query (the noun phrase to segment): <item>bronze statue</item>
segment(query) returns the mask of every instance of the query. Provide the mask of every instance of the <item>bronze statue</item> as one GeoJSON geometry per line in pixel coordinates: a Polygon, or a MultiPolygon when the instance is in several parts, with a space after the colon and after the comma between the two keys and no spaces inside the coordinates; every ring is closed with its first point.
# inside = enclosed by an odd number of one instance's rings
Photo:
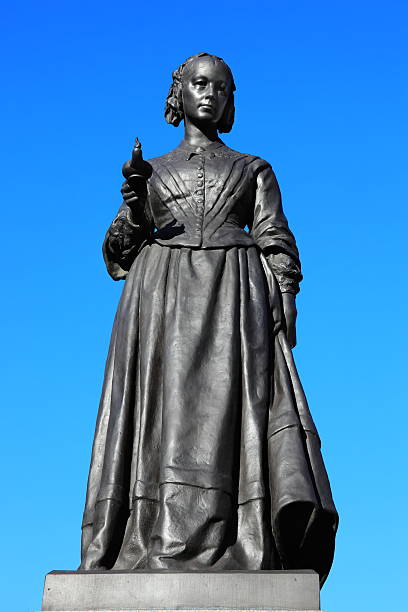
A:
{"type": "Polygon", "coordinates": [[[332,563],[337,516],[320,450],[320,443],[294,364],[291,349],[295,345],[296,295],[302,277],[297,247],[282,209],[279,187],[270,164],[260,158],[232,150],[219,139],[219,132],[230,132],[234,121],[234,80],[231,70],[222,59],[202,52],[190,58],[175,71],[165,110],[166,121],[176,127],[184,120],[184,139],[175,150],[145,162],[138,141],[129,162],[124,165],[123,202],[107,233],[103,248],[107,270],[115,280],[126,279],[113,329],[95,435],[83,527],[81,569],[156,569],[203,570],[315,569],[325,579],[332,563]]]}

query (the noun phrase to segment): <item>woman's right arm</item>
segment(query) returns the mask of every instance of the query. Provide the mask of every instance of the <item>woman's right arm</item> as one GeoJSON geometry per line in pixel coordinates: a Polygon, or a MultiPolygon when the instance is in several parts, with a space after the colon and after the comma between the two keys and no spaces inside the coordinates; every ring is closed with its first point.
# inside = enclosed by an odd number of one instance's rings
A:
{"type": "Polygon", "coordinates": [[[123,202],[115,218],[108,229],[103,245],[103,255],[107,269],[111,277],[115,280],[125,279],[130,268],[141,246],[150,237],[152,225],[151,218],[149,213],[147,192],[138,194],[131,190],[126,180],[121,189],[123,202]]]}

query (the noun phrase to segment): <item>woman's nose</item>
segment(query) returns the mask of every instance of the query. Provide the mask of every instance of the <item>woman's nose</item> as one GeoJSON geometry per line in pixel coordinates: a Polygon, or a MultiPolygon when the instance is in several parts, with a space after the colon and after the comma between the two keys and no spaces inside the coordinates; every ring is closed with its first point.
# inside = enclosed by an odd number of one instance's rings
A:
{"type": "Polygon", "coordinates": [[[215,86],[209,82],[206,93],[206,97],[211,98],[209,99],[215,100],[215,86]]]}

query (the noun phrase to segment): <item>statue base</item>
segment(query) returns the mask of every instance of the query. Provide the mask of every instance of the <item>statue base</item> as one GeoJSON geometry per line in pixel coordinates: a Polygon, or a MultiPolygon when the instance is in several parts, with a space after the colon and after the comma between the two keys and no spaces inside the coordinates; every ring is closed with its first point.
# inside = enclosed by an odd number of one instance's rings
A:
{"type": "Polygon", "coordinates": [[[319,576],[312,570],[285,571],[240,571],[210,572],[196,571],[187,572],[171,571],[149,571],[139,570],[134,572],[122,571],[53,571],[46,576],[42,606],[42,612],[119,612],[184,611],[189,612],[218,610],[229,611],[255,611],[316,612],[320,609],[319,576]]]}

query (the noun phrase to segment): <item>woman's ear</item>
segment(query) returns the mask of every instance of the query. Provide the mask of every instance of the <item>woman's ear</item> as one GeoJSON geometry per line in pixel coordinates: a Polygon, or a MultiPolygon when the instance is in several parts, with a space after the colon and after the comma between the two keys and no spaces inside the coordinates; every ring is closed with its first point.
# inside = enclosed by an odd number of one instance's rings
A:
{"type": "Polygon", "coordinates": [[[235,93],[231,92],[229,99],[224,110],[223,116],[221,118],[217,126],[220,133],[229,133],[231,130],[234,122],[235,114],[234,94],[235,93]]]}
{"type": "Polygon", "coordinates": [[[183,88],[181,84],[179,94],[179,101],[180,111],[183,115],[184,117],[184,107],[183,92],[183,88]]]}

